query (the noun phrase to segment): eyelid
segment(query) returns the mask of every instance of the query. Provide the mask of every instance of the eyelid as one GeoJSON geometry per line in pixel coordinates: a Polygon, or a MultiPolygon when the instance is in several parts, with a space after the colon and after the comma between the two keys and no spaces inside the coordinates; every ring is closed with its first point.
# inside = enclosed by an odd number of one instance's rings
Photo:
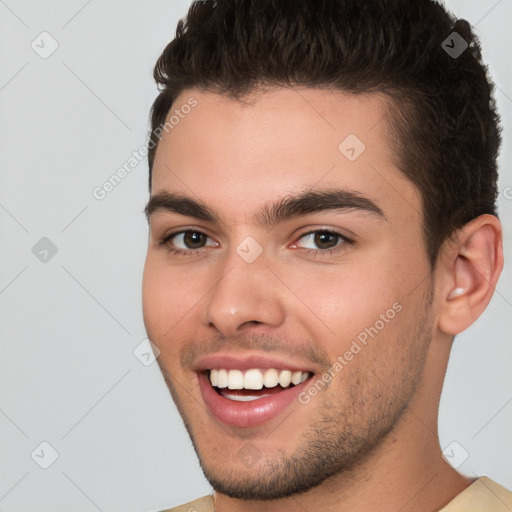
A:
{"type": "Polygon", "coordinates": [[[346,244],[355,245],[356,241],[352,238],[337,230],[332,228],[319,227],[308,230],[302,233],[296,237],[296,241],[292,245],[293,247],[302,248],[297,246],[297,241],[298,241],[307,236],[313,235],[319,233],[326,233],[332,235],[341,239],[342,243],[339,243],[333,247],[328,249],[313,249],[301,248],[307,251],[315,251],[321,253],[326,253],[329,251],[333,251],[337,249],[346,244]]]}
{"type": "Polygon", "coordinates": [[[346,235],[337,229],[331,228],[321,227],[317,227],[319,228],[314,228],[304,232],[297,235],[296,240],[300,240],[306,236],[313,235],[317,233],[326,233],[337,236],[347,242],[354,242],[351,236],[346,235]]]}

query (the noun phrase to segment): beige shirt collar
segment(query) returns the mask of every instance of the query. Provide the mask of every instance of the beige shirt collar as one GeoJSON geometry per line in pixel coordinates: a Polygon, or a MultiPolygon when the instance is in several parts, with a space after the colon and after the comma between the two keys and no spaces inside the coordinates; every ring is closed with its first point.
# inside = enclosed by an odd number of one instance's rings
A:
{"type": "MultiPolygon", "coordinates": [[[[438,512],[512,512],[512,493],[503,487],[487,477],[481,477],[475,481],[438,512]]],[[[206,496],[197,500],[181,506],[161,512],[215,512],[213,496],[206,496]]]]}

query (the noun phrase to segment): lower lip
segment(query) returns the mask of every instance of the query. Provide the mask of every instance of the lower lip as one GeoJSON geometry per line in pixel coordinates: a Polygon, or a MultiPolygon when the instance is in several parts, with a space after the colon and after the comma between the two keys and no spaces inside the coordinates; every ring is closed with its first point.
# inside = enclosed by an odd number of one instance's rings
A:
{"type": "Polygon", "coordinates": [[[298,402],[298,396],[303,388],[308,384],[309,379],[302,383],[285,390],[279,393],[258,399],[246,402],[236,401],[228,399],[218,394],[210,384],[208,376],[204,373],[199,373],[199,386],[203,399],[212,415],[219,421],[229,426],[244,427],[251,427],[263,424],[277,416],[295,401],[298,402]]]}

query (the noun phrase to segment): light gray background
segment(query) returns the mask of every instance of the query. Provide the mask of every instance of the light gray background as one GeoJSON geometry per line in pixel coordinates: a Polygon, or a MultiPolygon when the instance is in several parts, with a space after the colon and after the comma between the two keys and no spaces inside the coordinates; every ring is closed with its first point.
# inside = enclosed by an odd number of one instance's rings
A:
{"type": "MultiPolygon", "coordinates": [[[[147,196],[147,166],[144,160],[101,202],[93,197],[92,190],[101,185],[146,141],[149,109],[156,93],[151,70],[162,49],[173,36],[177,20],[187,12],[189,0],[150,0],[133,2],[109,0],[0,1],[0,231],[1,235],[0,286],[0,512],[40,511],[156,511],[210,492],[156,363],[146,366],[132,353],[145,337],[141,308],[141,278],[147,240],[147,226],[142,212],[147,196]],[[31,249],[42,237],[48,237],[59,251],[46,262],[39,261],[31,249]],[[48,52],[53,41],[40,33],[46,30],[60,46],[45,60],[30,46],[34,40],[39,52],[48,52]],[[54,446],[59,458],[46,470],[39,466],[50,461],[52,451],[41,442],[54,446]]],[[[440,417],[441,446],[448,447],[455,465],[468,456],[458,470],[469,475],[487,475],[512,489],[512,391],[510,331],[512,327],[512,202],[511,143],[512,137],[511,0],[449,0],[447,5],[476,26],[498,87],[497,99],[505,127],[501,166],[501,193],[500,211],[505,227],[506,267],[490,307],[474,326],[456,339],[442,398],[440,417]]]]}

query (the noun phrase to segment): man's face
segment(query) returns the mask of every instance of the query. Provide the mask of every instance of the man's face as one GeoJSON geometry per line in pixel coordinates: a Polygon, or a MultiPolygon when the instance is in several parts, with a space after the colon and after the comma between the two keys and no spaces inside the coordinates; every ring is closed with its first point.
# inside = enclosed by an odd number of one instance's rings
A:
{"type": "Polygon", "coordinates": [[[360,462],[396,425],[407,424],[406,406],[424,384],[423,372],[433,329],[433,320],[429,304],[430,268],[423,241],[420,194],[397,169],[385,115],[390,104],[380,95],[350,95],[313,89],[281,89],[265,93],[247,105],[216,94],[190,90],[180,94],[169,116],[179,109],[182,115],[160,142],[153,171],[150,237],[143,286],[144,317],[149,338],[160,348],[159,364],[194,444],[207,478],[218,492],[245,499],[271,499],[310,489],[329,477],[360,462]],[[207,206],[210,216],[199,215],[192,202],[207,206]],[[191,201],[174,201],[178,196],[191,201]]]}

